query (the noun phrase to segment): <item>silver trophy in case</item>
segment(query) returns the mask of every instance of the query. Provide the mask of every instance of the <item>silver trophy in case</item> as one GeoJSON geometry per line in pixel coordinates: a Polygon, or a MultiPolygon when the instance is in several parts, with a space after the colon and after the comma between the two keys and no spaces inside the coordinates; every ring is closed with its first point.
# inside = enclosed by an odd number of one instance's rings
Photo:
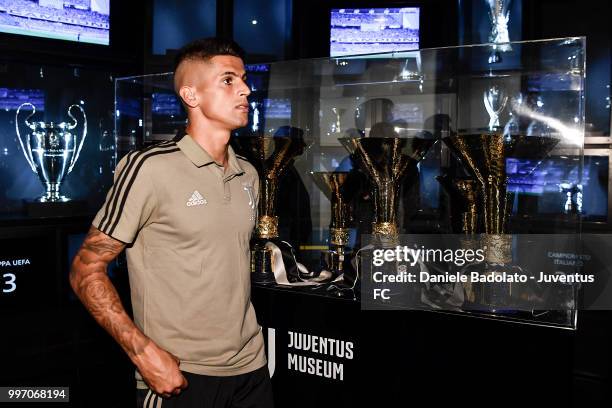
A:
{"type": "Polygon", "coordinates": [[[32,170],[37,174],[45,189],[44,194],[35,201],[42,202],[65,202],[71,200],[60,194],[60,187],[66,175],[70,173],[77,161],[87,134],[87,119],[84,109],[79,105],[74,104],[69,107],[67,113],[72,121],[68,123],[64,122],[59,123],[51,122],[30,122],[30,118],[36,113],[35,105],[29,103],[22,103],[17,110],[15,124],[18,139],[25,157],[32,170]],[[29,129],[28,133],[22,137],[19,120],[20,110],[28,105],[32,110],[24,121],[25,126],[29,129]],[[83,124],[80,138],[75,130],[79,123],[72,113],[74,108],[80,111],[83,117],[83,124]]]}

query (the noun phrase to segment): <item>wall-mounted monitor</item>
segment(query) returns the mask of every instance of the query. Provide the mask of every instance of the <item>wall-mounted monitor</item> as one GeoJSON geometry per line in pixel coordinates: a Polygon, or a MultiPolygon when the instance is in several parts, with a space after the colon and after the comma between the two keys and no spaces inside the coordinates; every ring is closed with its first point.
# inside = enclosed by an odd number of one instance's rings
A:
{"type": "Polygon", "coordinates": [[[0,0],[0,32],[21,35],[63,40],[104,45],[109,45],[110,31],[110,0],[0,0]]]}
{"type": "Polygon", "coordinates": [[[152,114],[160,116],[177,116],[184,115],[184,112],[180,102],[174,93],[152,93],[152,114]]]}
{"type": "Polygon", "coordinates": [[[542,214],[565,214],[572,213],[581,214],[583,221],[607,222],[610,190],[609,186],[610,162],[610,157],[608,152],[595,149],[586,149],[584,158],[577,156],[565,156],[551,157],[540,161],[517,159],[508,159],[506,165],[506,172],[508,176],[508,190],[515,193],[515,204],[513,208],[513,213],[521,213],[521,208],[526,206],[535,207],[542,214]]]}
{"type": "Polygon", "coordinates": [[[415,50],[419,48],[420,14],[420,7],[407,7],[403,8],[374,8],[346,9],[331,9],[330,57],[374,53],[400,51],[415,50]]]}
{"type": "Polygon", "coordinates": [[[264,114],[266,119],[280,119],[287,120],[291,119],[291,100],[286,98],[265,98],[263,102],[264,114]]]}
{"type": "MultiPolygon", "coordinates": [[[[45,94],[43,90],[39,89],[22,89],[4,88],[0,87],[0,111],[10,112],[8,111],[16,111],[23,103],[28,102],[34,105],[37,111],[45,111],[45,94]]],[[[26,106],[23,110],[30,110],[30,107],[26,106]]]]}

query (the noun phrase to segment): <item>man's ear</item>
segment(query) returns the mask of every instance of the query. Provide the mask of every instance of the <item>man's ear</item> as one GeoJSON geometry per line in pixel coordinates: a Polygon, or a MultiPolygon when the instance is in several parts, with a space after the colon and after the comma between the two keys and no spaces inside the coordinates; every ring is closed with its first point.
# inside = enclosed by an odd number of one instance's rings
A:
{"type": "Polygon", "coordinates": [[[193,108],[197,107],[199,103],[194,89],[192,88],[194,87],[186,86],[182,86],[179,90],[179,94],[181,97],[184,103],[191,108],[193,108]]]}

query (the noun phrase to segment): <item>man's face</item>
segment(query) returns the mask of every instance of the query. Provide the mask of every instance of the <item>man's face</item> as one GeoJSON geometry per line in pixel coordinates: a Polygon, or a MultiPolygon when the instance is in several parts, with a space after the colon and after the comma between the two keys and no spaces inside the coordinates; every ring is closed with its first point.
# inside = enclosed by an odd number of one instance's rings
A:
{"type": "Polygon", "coordinates": [[[200,79],[195,89],[198,94],[199,108],[204,116],[219,128],[233,130],[247,125],[249,106],[247,98],[251,91],[246,83],[246,75],[243,62],[240,58],[232,56],[222,55],[213,57],[208,61],[195,64],[196,69],[199,70],[200,79]]]}

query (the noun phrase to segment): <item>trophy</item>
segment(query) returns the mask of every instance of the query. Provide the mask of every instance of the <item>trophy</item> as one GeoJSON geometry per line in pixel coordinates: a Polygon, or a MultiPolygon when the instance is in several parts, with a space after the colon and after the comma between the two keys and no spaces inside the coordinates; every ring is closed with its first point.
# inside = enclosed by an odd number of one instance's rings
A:
{"type": "MultiPolygon", "coordinates": [[[[442,186],[449,196],[451,204],[451,223],[453,233],[463,234],[459,239],[460,248],[472,250],[479,247],[479,242],[476,235],[478,231],[478,184],[473,178],[465,177],[452,177],[445,175],[443,176],[437,176],[436,179],[442,186]]],[[[476,297],[474,285],[470,282],[463,282],[462,284],[466,300],[475,303],[476,297]]]]}
{"type": "MultiPolygon", "coordinates": [[[[338,139],[341,143],[352,155],[357,164],[366,175],[370,182],[372,188],[374,207],[371,241],[365,246],[358,250],[356,254],[358,265],[367,265],[361,274],[358,269],[354,284],[363,279],[366,285],[371,283],[372,277],[371,263],[367,259],[372,256],[372,249],[377,248],[393,248],[399,245],[399,228],[396,220],[399,204],[399,197],[400,189],[406,177],[411,175],[416,176],[418,172],[417,163],[423,159],[427,151],[435,142],[434,138],[377,136],[367,137],[346,137],[338,139]]],[[[420,296],[420,287],[392,287],[384,287],[400,299],[413,299],[420,296]]],[[[389,273],[396,273],[407,269],[406,262],[395,261],[382,266],[389,273]]],[[[390,124],[385,122],[380,122],[373,126],[369,134],[390,134],[390,124]]]]}
{"type": "Polygon", "coordinates": [[[360,166],[368,177],[373,187],[375,211],[372,229],[372,234],[383,242],[396,242],[398,237],[398,227],[396,223],[400,185],[405,176],[412,172],[418,172],[417,164],[423,158],[430,147],[434,144],[435,140],[416,137],[401,138],[397,137],[372,137],[340,138],[339,140],[346,149],[357,158],[360,166]]]}
{"type": "Polygon", "coordinates": [[[323,262],[328,270],[337,276],[341,275],[344,271],[345,248],[348,243],[349,237],[349,230],[348,226],[349,218],[349,193],[346,188],[346,181],[348,177],[348,172],[310,172],[311,175],[316,184],[323,192],[330,201],[331,205],[330,238],[329,250],[322,253],[323,262]]]}
{"type": "Polygon", "coordinates": [[[500,52],[505,52],[511,50],[508,28],[510,0],[485,0],[489,7],[489,16],[491,21],[492,27],[489,37],[489,42],[494,44],[492,47],[492,51],[488,59],[489,64],[498,63],[502,60],[500,52]]]}
{"type": "MultiPolygon", "coordinates": [[[[546,157],[559,141],[559,139],[547,136],[516,134],[504,134],[503,128],[495,126],[486,130],[472,132],[466,131],[443,138],[444,142],[458,159],[477,186],[476,192],[478,212],[482,215],[482,227],[477,229],[479,233],[485,233],[480,246],[484,249],[486,268],[485,273],[500,274],[507,268],[512,268],[512,237],[508,235],[508,216],[512,208],[511,196],[507,191],[506,159],[510,157],[520,159],[528,159],[536,163],[546,157]]],[[[483,287],[478,288],[479,292],[474,296],[478,303],[495,309],[504,306],[513,295],[513,288],[511,282],[502,287],[489,288],[483,287]]]]}
{"type": "Polygon", "coordinates": [[[493,131],[500,126],[499,116],[506,106],[508,100],[508,96],[506,94],[503,89],[496,85],[490,86],[490,88],[483,92],[483,101],[486,109],[490,117],[489,122],[489,130],[493,131]]]}
{"type": "Polygon", "coordinates": [[[256,241],[251,254],[251,268],[253,282],[268,284],[275,282],[272,266],[272,253],[265,245],[267,241],[277,239],[279,235],[278,230],[278,218],[276,211],[277,192],[279,180],[283,173],[303,151],[306,146],[302,138],[297,137],[253,135],[255,136],[240,136],[233,139],[238,149],[258,171],[260,182],[258,209],[258,217],[256,229],[256,241]]]}
{"type": "Polygon", "coordinates": [[[582,214],[583,185],[570,180],[558,184],[559,191],[565,195],[563,204],[562,202],[563,212],[566,214],[582,214]]]}
{"type": "Polygon", "coordinates": [[[477,184],[475,180],[470,178],[452,178],[448,176],[437,176],[436,179],[442,186],[449,196],[453,207],[451,210],[451,216],[453,227],[453,232],[459,232],[470,236],[477,233],[478,220],[477,201],[477,184]]]}
{"type": "Polygon", "coordinates": [[[29,120],[36,112],[35,106],[30,103],[24,103],[17,108],[15,124],[17,136],[25,157],[32,170],[36,173],[45,188],[45,193],[36,201],[41,202],[66,202],[70,199],[60,194],[60,186],[66,175],[70,173],[77,161],[87,134],[87,117],[81,105],[72,105],[67,109],[68,116],[72,119],[72,123],[38,122],[30,122],[29,120]],[[33,110],[25,119],[24,123],[30,129],[25,138],[21,136],[20,130],[19,113],[24,106],[30,106],[33,110]],[[73,108],[79,109],[83,117],[83,129],[81,137],[77,137],[77,133],[72,131],[77,127],[77,121],[71,112],[73,108]]]}
{"type": "Polygon", "coordinates": [[[261,104],[255,101],[252,101],[250,104],[253,114],[253,118],[252,122],[251,129],[254,132],[258,132],[260,129],[260,108],[259,110],[260,105],[261,104]]]}
{"type": "Polygon", "coordinates": [[[330,127],[330,132],[333,134],[337,134],[342,133],[341,118],[346,111],[346,109],[342,108],[332,107],[331,110],[333,112],[334,116],[334,123],[333,121],[330,127]]]}

